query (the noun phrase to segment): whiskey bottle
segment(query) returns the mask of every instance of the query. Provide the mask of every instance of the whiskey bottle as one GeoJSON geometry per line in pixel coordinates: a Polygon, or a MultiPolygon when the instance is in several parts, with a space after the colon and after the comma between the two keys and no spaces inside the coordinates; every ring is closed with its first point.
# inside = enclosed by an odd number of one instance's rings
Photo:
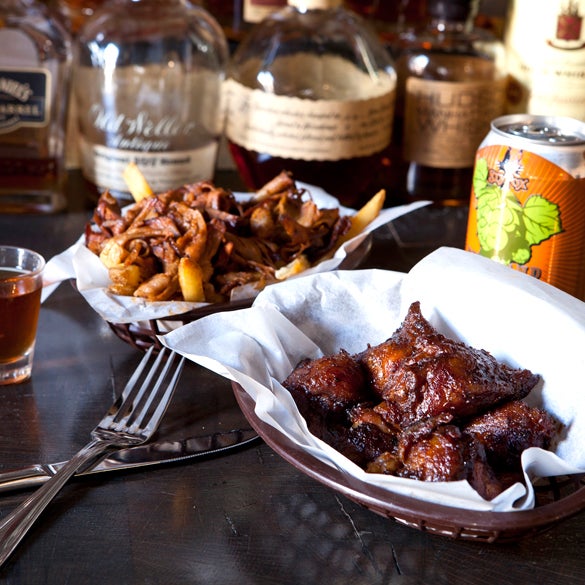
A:
{"type": "Polygon", "coordinates": [[[344,4],[346,8],[350,9],[361,15],[372,23],[384,43],[391,47],[399,36],[407,31],[411,31],[422,24],[426,17],[425,7],[427,0],[401,0],[397,2],[392,2],[381,0],[346,0],[344,4]]]}
{"type": "Polygon", "coordinates": [[[355,207],[373,195],[381,175],[385,151],[391,137],[396,76],[390,57],[373,31],[357,16],[344,9],[340,0],[289,0],[287,7],[270,15],[252,29],[235,52],[227,80],[228,106],[226,134],[233,157],[242,178],[251,189],[257,189],[283,170],[291,171],[295,179],[319,186],[338,198],[342,204],[355,207]]]}
{"type": "Polygon", "coordinates": [[[3,0],[0,6],[0,124],[0,212],[21,213],[31,212],[48,213],[63,209],[66,205],[65,189],[66,173],[64,162],[64,146],[71,63],[71,43],[69,35],[46,6],[35,0],[3,0]]]}
{"type": "Polygon", "coordinates": [[[230,44],[235,47],[252,25],[262,20],[273,12],[286,6],[286,0],[200,0],[200,4],[206,8],[218,21],[222,27],[230,44]]]}
{"type": "Polygon", "coordinates": [[[99,7],[108,0],[53,0],[52,4],[56,9],[62,16],[69,31],[75,36],[83,25],[95,12],[99,7]]]}
{"type": "Polygon", "coordinates": [[[468,204],[476,149],[489,130],[491,120],[504,113],[506,84],[505,53],[502,42],[487,31],[473,28],[478,0],[427,0],[429,22],[424,28],[403,36],[396,52],[396,65],[398,77],[398,91],[395,126],[400,137],[403,162],[395,161],[392,188],[404,194],[407,199],[429,199],[440,205],[463,205],[468,204]]]}
{"type": "Polygon", "coordinates": [[[229,56],[226,39],[216,20],[202,7],[188,4],[180,0],[112,0],[98,9],[79,31],[79,46],[74,69],[74,88],[78,116],[82,174],[98,193],[107,189],[118,199],[129,199],[130,195],[123,177],[124,170],[130,162],[136,163],[155,192],[165,191],[184,184],[213,178],[219,142],[223,128],[222,86],[229,56]]]}

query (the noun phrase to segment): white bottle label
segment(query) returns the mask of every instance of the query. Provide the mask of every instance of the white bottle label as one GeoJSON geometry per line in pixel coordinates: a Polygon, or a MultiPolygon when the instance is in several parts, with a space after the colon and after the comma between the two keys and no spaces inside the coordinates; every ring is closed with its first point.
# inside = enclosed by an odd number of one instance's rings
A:
{"type": "Polygon", "coordinates": [[[502,114],[505,86],[504,80],[496,81],[458,82],[438,81],[409,77],[406,83],[406,100],[404,130],[404,151],[406,159],[422,165],[437,168],[465,168],[473,166],[476,150],[489,130],[492,119],[502,114]]]}
{"type": "Polygon", "coordinates": [[[183,151],[163,152],[140,152],[107,147],[90,143],[81,138],[80,142],[82,161],[87,178],[102,189],[110,189],[115,191],[128,192],[128,187],[123,178],[124,171],[130,162],[136,163],[154,192],[158,193],[173,189],[188,183],[212,179],[218,146],[217,142],[210,143],[202,148],[183,151]]]}
{"type": "Polygon", "coordinates": [[[128,188],[121,175],[129,162],[136,162],[155,192],[176,188],[183,184],[212,178],[223,121],[222,81],[212,74],[204,71],[185,73],[181,67],[174,68],[153,64],[144,67],[134,66],[116,68],[110,76],[100,68],[79,67],[76,73],[76,108],[79,120],[81,160],[84,175],[100,188],[126,192],[128,188]]]}
{"type": "Polygon", "coordinates": [[[585,121],[585,0],[551,0],[539,3],[536,10],[534,0],[514,0],[505,37],[509,73],[517,83],[516,91],[508,92],[508,111],[512,113],[528,113],[538,115],[568,116],[585,121]]]}
{"type": "Polygon", "coordinates": [[[333,99],[306,99],[279,95],[249,88],[233,80],[228,80],[226,84],[228,111],[226,133],[227,138],[236,144],[249,150],[283,158],[329,161],[368,156],[380,152],[390,143],[395,94],[394,79],[377,88],[378,94],[360,99],[337,100],[333,99]]]}

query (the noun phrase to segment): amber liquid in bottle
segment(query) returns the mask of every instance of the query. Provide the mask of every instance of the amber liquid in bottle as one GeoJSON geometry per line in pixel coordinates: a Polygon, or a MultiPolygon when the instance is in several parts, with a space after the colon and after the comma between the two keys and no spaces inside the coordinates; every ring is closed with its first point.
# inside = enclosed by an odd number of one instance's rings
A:
{"type": "Polygon", "coordinates": [[[429,19],[424,25],[398,39],[390,51],[394,54],[398,78],[397,101],[394,125],[392,166],[389,175],[390,190],[400,194],[402,201],[421,199],[431,200],[442,206],[466,205],[469,201],[472,180],[475,151],[488,130],[491,120],[503,113],[505,85],[503,44],[485,31],[474,29],[473,21],[477,6],[476,0],[428,0],[427,8],[429,19]]]}
{"type": "Polygon", "coordinates": [[[384,180],[380,170],[381,165],[388,164],[385,155],[379,153],[369,156],[333,161],[314,161],[310,162],[297,159],[275,157],[249,150],[228,141],[229,148],[243,180],[248,188],[256,191],[283,170],[291,171],[294,177],[302,177],[302,181],[311,184],[317,184],[327,192],[335,195],[346,206],[355,208],[360,206],[368,196],[374,195],[384,185],[384,180]]]}
{"type": "Polygon", "coordinates": [[[64,159],[64,148],[71,54],[70,38],[56,18],[40,3],[5,0],[0,7],[0,106],[0,213],[55,212],[66,206],[65,191],[66,173],[64,159]]]}
{"type": "Polygon", "coordinates": [[[107,0],[56,0],[54,3],[57,9],[62,15],[72,33],[76,34],[87,19],[91,17],[99,7],[107,2],[107,0]]]}
{"type": "Polygon", "coordinates": [[[7,213],[12,213],[46,211],[56,211],[62,207],[61,199],[65,188],[65,179],[57,157],[45,158],[39,148],[34,146],[42,143],[43,137],[41,132],[37,132],[37,136],[32,135],[33,147],[28,150],[27,155],[20,158],[15,155],[15,151],[0,145],[0,210],[7,213]],[[26,193],[24,198],[17,191],[26,193]],[[56,198],[57,202],[53,203],[56,198]]]}

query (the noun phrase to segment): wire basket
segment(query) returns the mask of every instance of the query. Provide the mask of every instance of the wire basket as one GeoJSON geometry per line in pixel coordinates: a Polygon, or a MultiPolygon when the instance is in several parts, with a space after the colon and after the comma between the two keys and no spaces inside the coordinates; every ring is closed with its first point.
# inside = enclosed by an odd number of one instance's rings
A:
{"type": "Polygon", "coordinates": [[[140,350],[145,351],[153,345],[158,350],[163,347],[158,336],[163,335],[174,329],[216,312],[231,311],[246,308],[251,306],[253,299],[248,298],[237,301],[210,304],[182,314],[165,317],[161,319],[153,319],[139,323],[117,323],[107,322],[115,334],[123,341],[140,350]]]}
{"type": "Polygon", "coordinates": [[[357,503],[380,515],[425,532],[458,540],[488,543],[501,543],[512,542],[541,533],[557,523],[574,515],[585,509],[585,474],[542,479],[534,486],[536,503],[534,509],[509,512],[475,511],[437,504],[398,494],[392,494],[380,487],[359,481],[338,469],[326,464],[300,448],[276,429],[259,419],[254,412],[254,401],[238,383],[232,382],[235,397],[244,415],[259,435],[274,451],[299,470],[357,503]]]}

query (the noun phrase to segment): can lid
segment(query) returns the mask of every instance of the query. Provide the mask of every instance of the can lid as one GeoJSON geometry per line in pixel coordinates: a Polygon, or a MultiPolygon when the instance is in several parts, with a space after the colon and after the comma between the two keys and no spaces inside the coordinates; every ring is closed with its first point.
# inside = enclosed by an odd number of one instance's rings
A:
{"type": "Polygon", "coordinates": [[[505,116],[493,121],[493,127],[503,133],[521,138],[551,145],[576,145],[585,142],[585,124],[570,118],[543,116],[505,116]]]}

